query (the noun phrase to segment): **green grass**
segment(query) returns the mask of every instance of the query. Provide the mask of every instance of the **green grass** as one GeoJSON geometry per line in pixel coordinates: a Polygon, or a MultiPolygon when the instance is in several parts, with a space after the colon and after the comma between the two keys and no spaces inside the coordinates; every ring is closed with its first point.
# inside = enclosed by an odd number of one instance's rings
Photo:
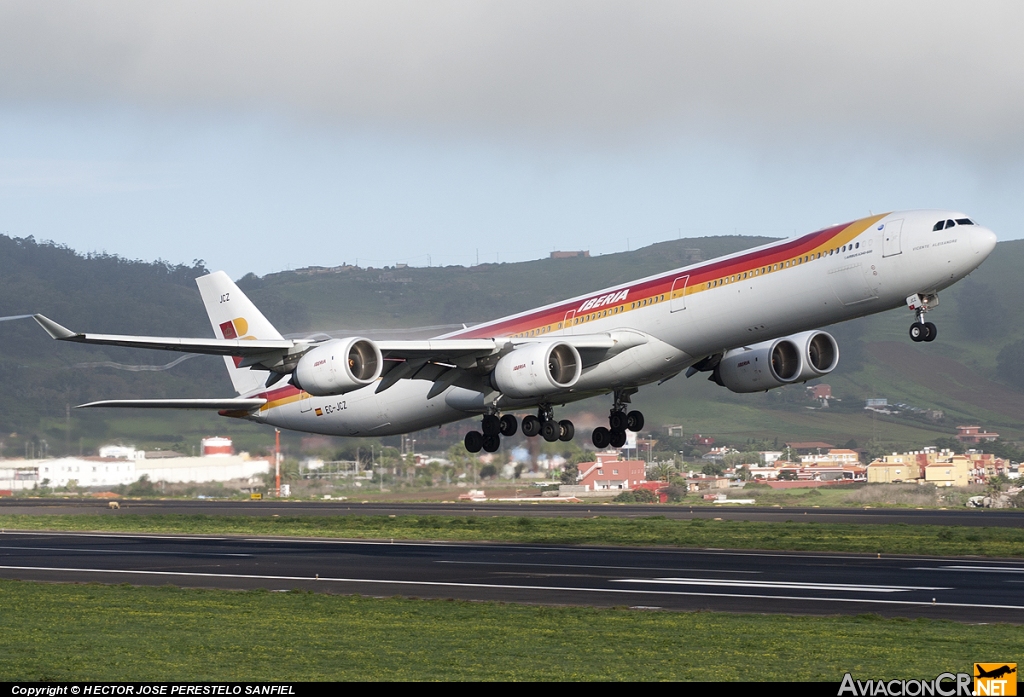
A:
{"type": "Polygon", "coordinates": [[[969,626],[946,621],[881,619],[877,617],[795,617],[508,605],[458,601],[332,596],[301,592],[187,590],[178,588],[49,584],[0,580],[0,681],[69,681],[518,680],[610,680],[839,681],[847,670],[859,679],[932,678],[944,671],[968,672],[974,660],[1013,660],[1024,653],[1024,633],[1007,625],[969,626]]]}
{"type": "Polygon", "coordinates": [[[605,518],[599,517],[581,519],[493,516],[395,516],[268,517],[181,515],[94,515],[50,516],[0,515],[0,529],[18,529],[160,533],[266,535],[376,539],[521,542],[528,543],[645,546],[655,545],[702,548],[750,549],[956,556],[971,555],[1001,557],[1024,557],[1024,530],[1014,528],[913,525],[868,525],[801,523],[798,511],[793,513],[793,522],[775,523],[746,521],[690,520],[669,520],[659,516],[640,519],[605,518]]]}

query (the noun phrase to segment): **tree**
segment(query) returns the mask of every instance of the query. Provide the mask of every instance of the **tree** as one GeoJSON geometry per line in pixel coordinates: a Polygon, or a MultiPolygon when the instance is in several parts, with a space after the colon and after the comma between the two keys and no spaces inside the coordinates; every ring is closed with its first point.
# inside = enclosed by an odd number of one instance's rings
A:
{"type": "Polygon", "coordinates": [[[677,483],[673,483],[663,491],[667,494],[669,502],[680,502],[685,498],[688,492],[685,485],[677,483]]]}
{"type": "Polygon", "coordinates": [[[708,476],[721,476],[724,472],[725,466],[720,462],[710,461],[702,466],[701,472],[708,476]]]}
{"type": "Polygon", "coordinates": [[[579,469],[577,463],[572,462],[567,462],[564,466],[560,478],[561,484],[573,485],[577,483],[579,475],[579,469]]]}
{"type": "Polygon", "coordinates": [[[659,503],[660,500],[657,494],[649,489],[642,488],[633,491],[634,498],[637,503],[659,503]]]}

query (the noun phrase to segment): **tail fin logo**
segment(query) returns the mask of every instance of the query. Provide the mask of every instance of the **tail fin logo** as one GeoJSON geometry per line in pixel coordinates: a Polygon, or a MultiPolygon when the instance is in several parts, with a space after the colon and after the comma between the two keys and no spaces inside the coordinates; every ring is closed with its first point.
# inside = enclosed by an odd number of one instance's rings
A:
{"type": "Polygon", "coordinates": [[[245,336],[248,331],[248,322],[243,318],[238,318],[225,322],[219,325],[221,331],[224,339],[234,339],[238,338],[247,339],[251,339],[254,337],[245,336]]]}
{"type": "MultiPolygon", "coordinates": [[[[251,340],[256,338],[247,335],[248,329],[248,322],[243,318],[235,318],[235,319],[222,323],[219,326],[224,339],[236,339],[251,340]]],[[[242,359],[239,355],[232,357],[236,367],[238,367],[242,359]]]]}

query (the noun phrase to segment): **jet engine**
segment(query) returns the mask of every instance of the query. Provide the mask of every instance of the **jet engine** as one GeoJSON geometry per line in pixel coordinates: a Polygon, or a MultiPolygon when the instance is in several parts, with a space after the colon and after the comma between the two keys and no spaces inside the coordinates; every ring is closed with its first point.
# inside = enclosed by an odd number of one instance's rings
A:
{"type": "Polygon", "coordinates": [[[726,351],[714,371],[710,379],[734,392],[743,393],[762,391],[808,380],[828,374],[838,365],[839,351],[835,339],[826,332],[811,331],[726,351]]]}
{"type": "Polygon", "coordinates": [[[373,382],[380,376],[383,366],[383,358],[380,350],[372,341],[362,338],[355,337],[330,341],[310,350],[298,360],[291,383],[314,396],[340,395],[365,386],[373,382]]]}
{"type": "Polygon", "coordinates": [[[550,342],[530,344],[516,349],[501,358],[496,365],[491,377],[492,386],[507,396],[515,398],[534,398],[571,388],[581,376],[582,364],[580,356],[576,348],[565,342],[550,342]]]}

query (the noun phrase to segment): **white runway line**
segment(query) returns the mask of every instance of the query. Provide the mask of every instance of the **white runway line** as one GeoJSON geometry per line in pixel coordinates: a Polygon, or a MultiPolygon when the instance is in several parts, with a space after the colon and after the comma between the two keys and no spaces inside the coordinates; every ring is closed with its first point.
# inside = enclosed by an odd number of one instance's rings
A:
{"type": "Polygon", "coordinates": [[[4,549],[24,551],[39,551],[74,552],[109,554],[149,555],[172,556],[228,557],[253,557],[255,554],[241,553],[182,552],[168,551],[125,550],[77,548],[43,547],[9,545],[11,546],[0,546],[0,549],[4,549]]]}
{"type": "MultiPolygon", "coordinates": [[[[465,561],[457,560],[436,560],[436,563],[459,565],[510,566],[523,567],[564,568],[581,569],[599,569],[655,571],[672,572],[687,571],[688,569],[677,569],[658,567],[625,566],[609,565],[590,565],[566,563],[532,563],[510,562],[465,561]]],[[[761,574],[763,571],[743,570],[700,569],[706,573],[756,574],[761,574]]]]}
{"type": "Polygon", "coordinates": [[[957,571],[976,572],[999,573],[1007,573],[1024,574],[1024,567],[977,566],[959,565],[946,565],[948,566],[930,567],[911,567],[911,570],[940,571],[957,571]]]}
{"type": "Polygon", "coordinates": [[[713,586],[751,588],[760,588],[806,590],[827,590],[851,592],[864,592],[887,593],[923,590],[933,591],[938,590],[953,590],[949,587],[883,586],[854,584],[771,581],[694,578],[661,578],[659,579],[615,579],[611,582],[624,583],[645,583],[675,585],[713,586]]]}
{"type": "Polygon", "coordinates": [[[16,566],[0,566],[0,570],[106,574],[119,575],[146,575],[168,577],[220,578],[231,579],[318,582],[357,584],[461,588],[578,593],[591,593],[621,595],[648,595],[690,597],[712,597],[730,599],[743,599],[865,604],[866,605],[923,606],[1013,610],[1024,610],[1024,605],[1012,605],[894,600],[751,594],[632,589],[543,586],[529,586],[506,584],[463,583],[451,582],[321,577],[202,573],[159,571],[145,571],[75,568],[16,566]]]}

